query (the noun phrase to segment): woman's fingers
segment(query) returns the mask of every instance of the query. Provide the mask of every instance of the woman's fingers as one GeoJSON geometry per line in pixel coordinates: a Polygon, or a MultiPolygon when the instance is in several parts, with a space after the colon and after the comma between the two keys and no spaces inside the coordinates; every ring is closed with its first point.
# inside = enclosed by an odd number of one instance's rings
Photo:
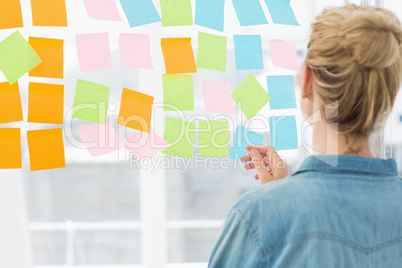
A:
{"type": "Polygon", "coordinates": [[[250,170],[255,168],[255,167],[254,163],[250,163],[248,164],[247,164],[243,167],[247,170],[250,170]]]}
{"type": "Polygon", "coordinates": [[[253,163],[257,171],[259,180],[261,184],[264,184],[273,180],[275,179],[273,177],[267,169],[267,167],[265,163],[264,162],[263,157],[257,149],[252,149],[250,153],[252,158],[253,163]]]}

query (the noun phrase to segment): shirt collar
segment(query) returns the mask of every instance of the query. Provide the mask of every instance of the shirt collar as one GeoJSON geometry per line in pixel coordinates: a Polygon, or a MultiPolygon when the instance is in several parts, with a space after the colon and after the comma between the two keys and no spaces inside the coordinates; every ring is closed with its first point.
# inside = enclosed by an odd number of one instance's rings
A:
{"type": "Polygon", "coordinates": [[[305,159],[299,168],[294,174],[310,171],[316,171],[321,170],[338,172],[343,171],[349,171],[367,173],[372,173],[386,175],[399,176],[396,160],[394,159],[386,159],[388,160],[377,158],[363,157],[352,155],[313,155],[315,156],[310,156],[305,159]]]}

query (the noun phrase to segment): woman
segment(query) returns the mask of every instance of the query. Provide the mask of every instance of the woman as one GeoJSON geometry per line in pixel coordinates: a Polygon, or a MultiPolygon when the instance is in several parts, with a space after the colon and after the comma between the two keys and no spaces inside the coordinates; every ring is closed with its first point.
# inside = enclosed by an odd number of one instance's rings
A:
{"type": "Polygon", "coordinates": [[[399,87],[402,74],[402,35],[401,24],[394,14],[384,9],[347,4],[343,7],[325,10],[312,25],[312,33],[303,70],[301,90],[301,108],[305,118],[313,125],[313,149],[322,154],[308,157],[294,174],[289,175],[287,167],[271,146],[247,146],[249,154],[241,159],[245,162],[253,161],[245,169],[256,169],[258,173],[255,178],[260,180],[262,187],[242,197],[228,214],[220,237],[212,253],[209,266],[218,268],[279,267],[291,268],[298,267],[402,267],[402,180],[398,177],[396,161],[374,158],[370,150],[369,135],[383,123],[393,106],[399,87]]]}

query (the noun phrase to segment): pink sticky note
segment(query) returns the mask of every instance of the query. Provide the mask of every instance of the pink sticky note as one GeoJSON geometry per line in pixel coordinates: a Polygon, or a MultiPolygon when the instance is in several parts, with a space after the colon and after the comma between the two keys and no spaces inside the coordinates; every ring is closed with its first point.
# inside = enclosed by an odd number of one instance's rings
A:
{"type": "Polygon", "coordinates": [[[202,81],[202,91],[204,102],[206,106],[208,112],[213,113],[224,113],[235,114],[236,112],[231,95],[230,88],[230,83],[224,82],[202,81]]]}
{"type": "Polygon", "coordinates": [[[111,153],[119,150],[124,148],[124,143],[120,139],[113,128],[110,122],[106,122],[106,124],[100,124],[96,123],[87,125],[79,126],[78,130],[80,138],[87,148],[91,156],[96,156],[111,153]]]}
{"type": "Polygon", "coordinates": [[[276,40],[276,39],[271,41],[270,46],[270,50],[272,61],[274,65],[274,66],[288,69],[296,71],[299,71],[299,66],[297,60],[296,49],[296,45],[291,43],[286,42],[281,40],[276,40]]]}
{"type": "Polygon", "coordinates": [[[138,132],[133,135],[128,137],[125,141],[126,148],[136,159],[140,159],[149,158],[163,151],[172,146],[170,144],[158,135],[151,129],[149,133],[142,132],[138,132]]]}
{"type": "Polygon", "coordinates": [[[122,66],[126,68],[149,69],[153,69],[153,66],[151,57],[150,40],[150,35],[140,34],[120,34],[119,41],[120,56],[121,60],[122,66]]]}
{"type": "Polygon", "coordinates": [[[76,34],[76,43],[79,62],[80,68],[82,72],[93,71],[108,70],[113,69],[112,59],[111,57],[109,44],[108,33],[96,33],[92,34],[76,34]]]}
{"type": "Polygon", "coordinates": [[[118,11],[116,3],[116,0],[84,0],[85,7],[87,12],[88,16],[93,19],[103,20],[116,21],[121,21],[121,18],[118,11]]]}

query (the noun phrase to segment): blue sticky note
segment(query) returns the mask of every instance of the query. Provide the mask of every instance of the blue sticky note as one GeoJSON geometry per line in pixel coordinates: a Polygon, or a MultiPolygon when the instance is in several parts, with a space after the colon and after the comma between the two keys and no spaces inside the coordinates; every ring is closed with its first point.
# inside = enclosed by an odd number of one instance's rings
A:
{"type": "Polygon", "coordinates": [[[262,7],[259,0],[233,0],[233,4],[240,24],[241,26],[245,26],[258,25],[268,24],[268,22],[262,9],[262,7]]]}
{"type": "Polygon", "coordinates": [[[232,148],[229,157],[234,160],[239,161],[240,161],[240,158],[248,154],[249,153],[246,149],[247,144],[248,145],[257,145],[255,144],[261,145],[263,144],[264,136],[255,132],[252,131],[239,125],[236,130],[232,148]]]}
{"type": "Polygon", "coordinates": [[[271,110],[284,109],[288,109],[297,108],[295,96],[294,85],[294,80],[293,76],[289,75],[284,75],[280,76],[267,76],[268,93],[271,96],[270,107],[271,110]]]}
{"type": "Polygon", "coordinates": [[[225,0],[196,0],[196,5],[195,24],[212,29],[223,32],[224,28],[224,8],[225,0]]]}
{"type": "Polygon", "coordinates": [[[271,139],[271,146],[276,150],[283,150],[298,149],[298,143],[297,128],[295,116],[279,116],[277,117],[270,117],[269,120],[271,139]]]}
{"type": "Polygon", "coordinates": [[[120,0],[120,2],[128,20],[130,27],[134,27],[161,21],[160,15],[158,13],[154,5],[151,0],[120,0]]]}
{"type": "Polygon", "coordinates": [[[298,22],[290,5],[290,0],[265,0],[265,2],[267,6],[270,13],[272,19],[274,23],[279,24],[290,25],[294,25],[296,26],[300,25],[298,22]]]}
{"type": "Polygon", "coordinates": [[[400,117],[400,122],[402,122],[402,114],[400,117]]]}
{"type": "Polygon", "coordinates": [[[261,35],[234,35],[235,56],[236,60],[236,70],[251,70],[264,69],[263,59],[263,55],[261,39],[261,35]]]}

